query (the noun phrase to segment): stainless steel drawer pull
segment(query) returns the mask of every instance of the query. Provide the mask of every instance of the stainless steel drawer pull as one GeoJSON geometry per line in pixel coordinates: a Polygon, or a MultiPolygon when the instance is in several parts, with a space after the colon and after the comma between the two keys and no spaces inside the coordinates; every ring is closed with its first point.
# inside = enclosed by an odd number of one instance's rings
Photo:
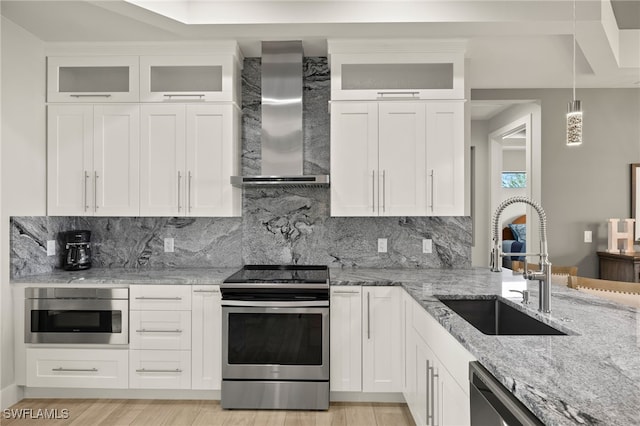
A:
{"type": "Polygon", "coordinates": [[[221,291],[217,290],[193,290],[194,293],[218,293],[221,291]]]}
{"type": "Polygon", "coordinates": [[[356,291],[344,291],[336,290],[332,292],[335,294],[358,294],[358,292],[356,291]]]}
{"type": "Polygon", "coordinates": [[[142,296],[138,297],[135,297],[136,300],[182,300],[182,297],[149,297],[142,296]]]}
{"type": "Polygon", "coordinates": [[[187,195],[188,199],[187,204],[188,212],[190,213],[192,209],[191,202],[191,190],[192,174],[190,170],[188,173],[188,184],[187,195]]]}
{"type": "Polygon", "coordinates": [[[378,97],[391,96],[396,96],[409,95],[412,97],[416,97],[421,92],[417,91],[382,91],[376,93],[380,96],[378,97]]]}
{"type": "Polygon", "coordinates": [[[166,330],[168,329],[139,329],[135,332],[142,333],[182,333],[182,330],[180,329],[166,330]]]}
{"type": "Polygon", "coordinates": [[[147,369],[141,368],[143,369],[137,369],[136,372],[141,373],[180,373],[184,370],[180,369],[147,369]]]}
{"type": "Polygon", "coordinates": [[[376,170],[372,171],[372,212],[375,213],[375,171],[376,170]]]}
{"type": "Polygon", "coordinates": [[[97,193],[97,185],[98,187],[97,181],[99,176],[97,172],[94,172],[94,212],[97,212],[98,207],[97,200],[98,202],[97,193]]]}
{"type": "Polygon", "coordinates": [[[64,368],[60,367],[58,368],[53,368],[52,371],[61,372],[96,372],[99,370],[96,368],[82,369],[64,368]]]}
{"type": "Polygon", "coordinates": [[[108,98],[112,96],[111,94],[71,94],[68,96],[77,98],[90,97],[103,97],[108,98]]]}
{"type": "Polygon", "coordinates": [[[370,294],[371,293],[367,292],[367,338],[369,339],[371,338],[370,327],[370,294]]]}
{"type": "Polygon", "coordinates": [[[170,98],[177,97],[196,97],[201,98],[205,97],[205,94],[164,94],[164,97],[170,98]]]}

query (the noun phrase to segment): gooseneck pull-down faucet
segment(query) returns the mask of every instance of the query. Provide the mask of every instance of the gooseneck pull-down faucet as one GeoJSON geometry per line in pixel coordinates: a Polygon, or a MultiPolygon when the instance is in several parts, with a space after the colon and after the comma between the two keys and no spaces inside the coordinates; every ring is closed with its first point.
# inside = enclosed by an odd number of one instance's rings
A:
{"type": "Polygon", "coordinates": [[[547,240],[546,228],[547,224],[546,214],[540,205],[536,202],[524,196],[516,196],[507,199],[498,206],[492,218],[492,227],[493,247],[491,253],[491,260],[490,264],[492,272],[501,272],[501,260],[502,256],[508,255],[527,256],[539,256],[540,271],[527,271],[527,263],[525,259],[523,276],[528,280],[537,280],[539,284],[539,312],[550,313],[551,281],[551,264],[548,257],[547,240]],[[536,211],[539,217],[540,239],[540,253],[502,253],[500,245],[499,224],[499,217],[505,208],[516,203],[524,203],[533,207],[536,211]]]}

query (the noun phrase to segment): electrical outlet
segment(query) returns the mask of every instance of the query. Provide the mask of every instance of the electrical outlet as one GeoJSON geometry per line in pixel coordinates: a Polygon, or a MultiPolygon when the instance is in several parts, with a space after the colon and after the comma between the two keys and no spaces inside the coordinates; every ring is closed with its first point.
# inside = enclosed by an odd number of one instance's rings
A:
{"type": "Polygon", "coordinates": [[[164,251],[167,252],[174,252],[174,238],[165,238],[164,241],[164,251]]]}
{"type": "Polygon", "coordinates": [[[56,241],[54,240],[47,240],[47,256],[55,256],[56,252],[56,241]]]}
{"type": "Polygon", "coordinates": [[[378,252],[381,253],[386,253],[387,251],[387,239],[385,238],[379,238],[378,241],[378,252]]]}
{"type": "Polygon", "coordinates": [[[587,243],[591,243],[592,241],[592,231],[584,231],[584,242],[587,243]]]}
{"type": "Polygon", "coordinates": [[[432,240],[430,239],[423,239],[422,242],[422,248],[423,254],[428,254],[432,253],[432,240]]]}

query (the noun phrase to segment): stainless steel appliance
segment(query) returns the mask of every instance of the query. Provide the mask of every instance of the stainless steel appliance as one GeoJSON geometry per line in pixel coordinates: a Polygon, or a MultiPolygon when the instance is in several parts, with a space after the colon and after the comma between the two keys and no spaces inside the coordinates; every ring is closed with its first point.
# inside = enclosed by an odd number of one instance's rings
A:
{"type": "Polygon", "coordinates": [[[25,288],[25,343],[70,343],[93,344],[128,344],[129,304],[129,288],[49,288],[25,288]]]}
{"type": "Polygon", "coordinates": [[[298,409],[327,410],[329,405],[329,274],[327,266],[273,265],[246,265],[243,269],[226,279],[221,286],[222,302],[222,381],[221,404],[223,408],[254,409],[298,409]]]}
{"type": "Polygon", "coordinates": [[[478,362],[474,361],[469,364],[470,392],[470,408],[471,426],[540,426],[544,424],[508,390],[500,383],[478,362]]]}
{"type": "Polygon", "coordinates": [[[64,247],[63,268],[66,270],[81,270],[90,268],[92,265],[90,237],[91,239],[91,232],[87,230],[82,230],[78,231],[68,231],[63,234],[65,249],[64,247]]]}

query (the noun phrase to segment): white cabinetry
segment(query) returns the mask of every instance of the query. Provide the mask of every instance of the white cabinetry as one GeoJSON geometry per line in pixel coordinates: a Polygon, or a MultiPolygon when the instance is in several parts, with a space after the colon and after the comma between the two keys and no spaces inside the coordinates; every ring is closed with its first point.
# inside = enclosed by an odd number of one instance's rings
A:
{"type": "Polygon", "coordinates": [[[48,105],[48,180],[48,215],[93,215],[100,216],[139,215],[139,107],[135,105],[48,105]]]}
{"type": "Polygon", "coordinates": [[[142,118],[141,129],[142,140],[141,155],[141,216],[240,216],[241,191],[230,184],[230,176],[237,174],[239,158],[239,113],[233,104],[215,105],[194,105],[172,104],[168,105],[143,105],[141,111],[142,118]]]}
{"type": "Polygon", "coordinates": [[[137,102],[139,98],[139,61],[138,56],[49,56],[47,60],[47,102],[137,102]]]}
{"type": "Polygon", "coordinates": [[[330,346],[331,350],[330,359],[331,372],[330,383],[331,391],[347,391],[358,392],[362,391],[362,309],[361,286],[340,286],[331,288],[330,331],[330,346]]]}
{"type": "Polygon", "coordinates": [[[405,304],[406,327],[412,337],[405,339],[405,363],[408,380],[403,392],[417,425],[465,426],[470,424],[468,372],[468,363],[474,359],[466,350],[415,301],[405,304]]]}
{"type": "Polygon", "coordinates": [[[331,216],[411,216],[434,215],[462,215],[464,211],[464,114],[462,102],[455,101],[405,102],[386,101],[382,102],[333,102],[331,113],[331,166],[332,174],[331,197],[331,216]]]}
{"type": "Polygon", "coordinates": [[[142,102],[199,101],[234,101],[240,103],[236,96],[239,92],[233,84],[239,80],[239,69],[235,57],[228,55],[208,55],[206,56],[141,56],[140,61],[140,97],[142,102]]]}
{"type": "Polygon", "coordinates": [[[402,40],[328,40],[328,49],[331,67],[331,100],[372,100],[388,98],[431,99],[464,99],[464,60],[465,46],[463,42],[452,41],[402,40]]]}
{"type": "Polygon", "coordinates": [[[191,286],[167,285],[131,285],[130,290],[130,337],[131,345],[129,355],[129,384],[130,388],[179,389],[191,389],[191,286]]]}
{"type": "Polygon", "coordinates": [[[401,299],[402,289],[398,287],[375,286],[362,288],[363,318],[362,348],[363,354],[362,368],[363,374],[363,392],[402,392],[402,360],[401,309],[401,299]]]}
{"type": "Polygon", "coordinates": [[[81,388],[128,388],[128,349],[71,349],[46,347],[48,348],[26,348],[26,385],[30,387],[58,387],[81,388]]]}
{"type": "Polygon", "coordinates": [[[221,389],[221,384],[221,298],[219,286],[209,285],[193,285],[192,295],[192,389],[221,389]]]}

